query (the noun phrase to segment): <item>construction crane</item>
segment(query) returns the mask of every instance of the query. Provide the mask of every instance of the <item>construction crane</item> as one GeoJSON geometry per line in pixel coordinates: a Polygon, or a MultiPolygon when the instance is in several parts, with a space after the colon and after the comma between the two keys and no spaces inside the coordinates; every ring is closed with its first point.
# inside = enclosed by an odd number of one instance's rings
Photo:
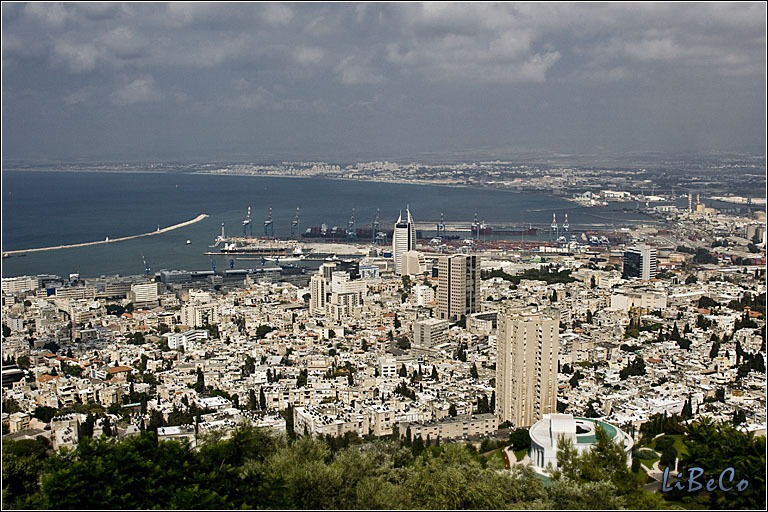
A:
{"type": "Polygon", "coordinates": [[[296,214],[291,224],[291,238],[298,238],[299,234],[299,229],[300,219],[299,214],[300,210],[298,206],[296,209],[296,214]]]}
{"type": "Polygon", "coordinates": [[[274,237],[274,229],[272,212],[272,208],[270,206],[268,218],[264,222],[264,237],[274,237]]]}
{"type": "Polygon", "coordinates": [[[355,224],[355,210],[353,207],[351,216],[347,224],[348,224],[347,228],[346,235],[348,241],[356,240],[357,238],[355,224]]]}
{"type": "Polygon", "coordinates": [[[563,231],[566,236],[567,236],[569,232],[569,228],[568,215],[569,214],[565,213],[565,219],[563,225],[563,231]]]}
{"type": "Polygon", "coordinates": [[[150,268],[143,254],[142,255],[142,260],[145,267],[145,275],[149,276],[150,274],[150,268]]]}
{"type": "Polygon", "coordinates": [[[213,273],[214,272],[215,274],[216,270],[216,261],[215,259],[211,259],[213,273]]]}
{"type": "Polygon", "coordinates": [[[235,261],[234,259],[230,259],[230,269],[233,269],[235,266],[235,261]]]}
{"type": "Polygon", "coordinates": [[[242,222],[243,226],[243,237],[247,237],[247,231],[250,225],[250,235],[252,236],[251,214],[251,207],[249,206],[248,208],[246,220],[245,218],[242,222]]]}

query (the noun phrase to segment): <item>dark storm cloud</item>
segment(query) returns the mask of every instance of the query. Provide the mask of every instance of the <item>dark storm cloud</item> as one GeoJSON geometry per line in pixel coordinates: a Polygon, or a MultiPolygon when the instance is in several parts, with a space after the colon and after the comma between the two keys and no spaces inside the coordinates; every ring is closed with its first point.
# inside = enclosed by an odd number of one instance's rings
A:
{"type": "Polygon", "coordinates": [[[629,3],[371,4],[193,3],[51,3],[3,3],[3,144],[5,157],[154,158],[315,155],[339,159],[356,155],[387,156],[478,149],[579,151],[608,150],[702,150],[764,145],[766,14],[764,2],[712,4],[629,3]]]}

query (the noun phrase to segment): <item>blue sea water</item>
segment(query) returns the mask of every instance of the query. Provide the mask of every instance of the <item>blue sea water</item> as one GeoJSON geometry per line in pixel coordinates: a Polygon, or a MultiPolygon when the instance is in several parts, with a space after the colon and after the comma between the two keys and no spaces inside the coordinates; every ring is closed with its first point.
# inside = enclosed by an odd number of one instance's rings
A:
{"type": "MultiPolygon", "coordinates": [[[[567,211],[572,228],[593,223],[620,223],[629,219],[648,219],[640,213],[580,207],[561,198],[545,195],[484,189],[323,179],[206,175],[175,173],[64,172],[23,170],[2,172],[2,250],[7,251],[95,241],[144,233],[192,219],[203,212],[210,216],[198,223],[160,235],[101,245],[28,254],[2,260],[2,276],[79,273],[83,276],[143,274],[145,257],[153,271],[173,268],[194,270],[211,268],[211,258],[203,254],[219,233],[223,221],[227,235],[242,235],[242,221],[250,204],[254,236],[264,236],[264,221],[272,207],[275,236],[289,237],[296,208],[300,207],[300,230],[323,224],[345,227],[354,207],[358,228],[369,227],[379,207],[383,227],[390,226],[408,204],[416,222],[436,222],[443,211],[447,222],[470,223],[476,210],[480,220],[495,224],[518,225],[531,223],[547,226],[556,210],[560,222],[567,211]]],[[[229,267],[227,258],[218,258],[217,269],[229,267]]],[[[238,262],[237,267],[254,266],[254,262],[238,262]]]]}

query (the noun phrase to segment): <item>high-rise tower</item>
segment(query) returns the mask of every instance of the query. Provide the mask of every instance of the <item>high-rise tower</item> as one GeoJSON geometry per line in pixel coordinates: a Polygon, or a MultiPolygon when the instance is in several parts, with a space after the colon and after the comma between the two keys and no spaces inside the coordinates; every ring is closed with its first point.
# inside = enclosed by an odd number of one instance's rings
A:
{"type": "Polygon", "coordinates": [[[438,315],[440,319],[458,320],[463,315],[465,316],[478,311],[480,272],[479,256],[473,255],[456,254],[448,256],[441,256],[438,260],[438,315]]]}
{"type": "Polygon", "coordinates": [[[631,278],[639,278],[643,280],[649,280],[655,278],[657,271],[657,253],[656,249],[641,244],[640,246],[629,248],[624,252],[623,261],[622,277],[626,279],[631,278]]]}
{"type": "Polygon", "coordinates": [[[416,235],[415,226],[408,206],[406,209],[406,219],[403,220],[401,212],[394,228],[392,244],[395,272],[396,275],[402,275],[402,256],[406,251],[416,250],[416,235]]]}
{"type": "Polygon", "coordinates": [[[545,313],[510,309],[500,312],[498,327],[496,371],[496,413],[500,422],[511,421],[515,427],[531,426],[545,414],[557,412],[557,385],[559,345],[559,314],[556,309],[545,313]]]}

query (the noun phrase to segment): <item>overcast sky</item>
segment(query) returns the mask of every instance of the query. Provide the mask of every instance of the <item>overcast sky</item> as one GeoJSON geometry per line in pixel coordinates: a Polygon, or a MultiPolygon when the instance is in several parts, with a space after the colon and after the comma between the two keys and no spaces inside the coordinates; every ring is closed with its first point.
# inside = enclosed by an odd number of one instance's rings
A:
{"type": "Polygon", "coordinates": [[[2,3],[2,151],[5,159],[265,159],[322,158],[333,161],[367,158],[435,157],[467,153],[510,154],[522,151],[579,152],[763,150],[766,137],[766,3],[572,3],[431,4],[147,3],[2,3]]]}

